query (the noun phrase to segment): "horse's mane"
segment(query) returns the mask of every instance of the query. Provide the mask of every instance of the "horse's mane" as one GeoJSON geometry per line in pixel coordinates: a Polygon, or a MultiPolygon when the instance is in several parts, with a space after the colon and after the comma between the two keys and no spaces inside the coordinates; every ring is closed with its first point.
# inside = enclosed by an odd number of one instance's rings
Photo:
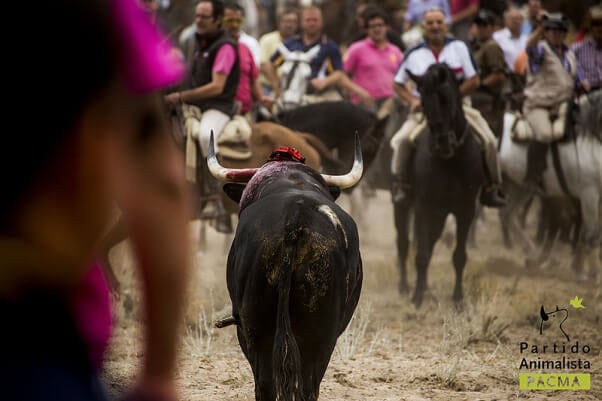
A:
{"type": "Polygon", "coordinates": [[[592,136],[602,142],[602,90],[598,90],[586,96],[588,101],[582,103],[580,113],[580,120],[584,133],[592,136]]]}
{"type": "Polygon", "coordinates": [[[440,96],[444,94],[448,102],[448,109],[444,110],[434,111],[437,113],[441,112],[452,113],[462,107],[462,97],[460,91],[458,82],[452,69],[445,63],[435,63],[430,66],[421,78],[421,83],[419,89],[422,96],[429,95],[435,95],[440,96]]]}
{"type": "Polygon", "coordinates": [[[461,97],[458,83],[452,70],[446,63],[435,63],[430,66],[423,77],[423,88],[430,91],[439,91],[443,88],[448,88],[453,93],[453,97],[457,99],[461,102],[461,97]]]}

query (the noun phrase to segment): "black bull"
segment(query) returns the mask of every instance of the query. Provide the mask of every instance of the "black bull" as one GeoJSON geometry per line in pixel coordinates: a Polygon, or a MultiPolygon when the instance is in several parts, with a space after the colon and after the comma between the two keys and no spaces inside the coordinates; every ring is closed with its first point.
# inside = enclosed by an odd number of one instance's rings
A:
{"type": "Polygon", "coordinates": [[[359,300],[362,283],[362,266],[357,228],[352,218],[334,202],[341,189],[354,185],[360,177],[362,168],[359,141],[356,136],[356,163],[349,174],[338,176],[326,176],[297,161],[272,161],[255,170],[234,170],[221,167],[211,155],[208,160],[210,170],[218,179],[248,183],[241,192],[231,187],[242,189],[241,184],[226,184],[225,191],[236,199],[239,194],[241,210],[236,233],[227,260],[227,285],[232,304],[232,317],[219,327],[235,322],[240,346],[251,366],[254,375],[256,400],[269,401],[282,400],[317,401],[320,386],[338,338],[348,325],[359,300]]]}

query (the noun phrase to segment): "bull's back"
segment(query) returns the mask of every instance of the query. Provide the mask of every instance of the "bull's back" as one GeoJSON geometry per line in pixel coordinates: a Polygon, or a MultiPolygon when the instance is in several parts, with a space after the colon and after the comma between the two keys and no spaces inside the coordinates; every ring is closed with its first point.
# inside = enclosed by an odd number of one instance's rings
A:
{"type": "Polygon", "coordinates": [[[235,276],[243,278],[244,286],[239,288],[241,292],[240,302],[252,302],[256,304],[255,310],[266,310],[276,297],[279,280],[283,277],[286,255],[293,255],[290,266],[292,270],[291,297],[291,309],[300,314],[315,313],[335,304],[348,293],[355,279],[359,262],[359,240],[356,226],[352,219],[333,202],[311,193],[304,197],[297,193],[287,194],[281,193],[258,201],[245,209],[240,217],[236,239],[237,244],[245,244],[244,259],[237,260],[231,267],[235,272],[235,276]],[[261,294],[261,299],[250,300],[251,294],[261,294]],[[295,237],[294,241],[286,242],[291,236],[295,237]],[[293,250],[287,250],[286,246],[293,246],[293,250]],[[246,291],[249,295],[245,296],[241,293],[246,291]]]}

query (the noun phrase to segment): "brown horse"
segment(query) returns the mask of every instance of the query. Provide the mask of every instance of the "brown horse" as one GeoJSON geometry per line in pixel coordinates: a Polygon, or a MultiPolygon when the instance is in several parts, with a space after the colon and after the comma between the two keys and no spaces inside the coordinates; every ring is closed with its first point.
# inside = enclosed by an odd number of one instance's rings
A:
{"type": "MultiPolygon", "coordinates": [[[[306,159],[306,164],[319,172],[321,168],[321,158],[317,151],[299,134],[281,125],[270,122],[262,122],[252,125],[251,145],[252,155],[248,160],[239,160],[224,158],[220,158],[220,162],[224,167],[240,169],[259,167],[268,160],[271,153],[279,147],[289,147],[297,149],[306,159]]],[[[100,261],[104,268],[109,282],[114,292],[118,292],[120,285],[110,262],[109,253],[113,247],[128,237],[127,224],[120,217],[107,234],[103,242],[100,253],[100,261]]],[[[190,220],[198,219],[209,201],[209,197],[202,196],[204,185],[203,180],[207,179],[208,170],[204,158],[198,158],[197,170],[201,170],[197,174],[194,192],[197,202],[197,206],[190,220]]],[[[226,209],[231,215],[238,214],[239,209],[237,204],[221,192],[222,201],[226,209]]],[[[183,149],[183,138],[179,124],[175,124],[173,135],[183,149]]]]}

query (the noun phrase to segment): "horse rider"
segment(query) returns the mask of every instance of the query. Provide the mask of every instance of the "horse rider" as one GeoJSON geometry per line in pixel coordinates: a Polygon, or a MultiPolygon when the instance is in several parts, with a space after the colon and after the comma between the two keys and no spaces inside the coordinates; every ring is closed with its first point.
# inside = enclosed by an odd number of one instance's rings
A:
{"type": "MultiPolygon", "coordinates": [[[[418,92],[411,87],[407,70],[416,75],[423,75],[431,64],[438,62],[447,63],[456,73],[456,77],[460,82],[460,92],[465,98],[479,86],[479,77],[469,49],[464,42],[447,36],[447,26],[444,12],[438,8],[433,8],[426,11],[423,18],[424,38],[423,42],[406,52],[404,61],[394,79],[394,88],[399,97],[410,105],[410,114],[400,129],[393,137],[390,142],[393,149],[392,170],[393,177],[392,192],[393,200],[397,202],[409,201],[411,197],[410,172],[410,162],[414,152],[413,139],[426,125],[421,110],[421,103],[418,92]]],[[[505,198],[501,190],[501,177],[498,158],[496,138],[479,112],[465,104],[463,108],[468,122],[472,127],[478,141],[481,145],[486,175],[486,183],[481,192],[480,200],[483,205],[491,207],[502,207],[505,203],[505,198]]]]}
{"type": "MultiPolygon", "coordinates": [[[[359,96],[366,102],[370,103],[371,99],[367,91],[352,82],[342,71],[343,67],[341,53],[337,44],[323,33],[323,18],[321,8],[312,5],[301,10],[301,34],[292,37],[283,42],[284,46],[291,51],[297,51],[306,52],[315,46],[320,45],[319,53],[311,60],[311,74],[307,92],[307,102],[313,102],[331,100],[343,100],[337,88],[345,89],[359,96]]],[[[277,49],[270,59],[272,63],[267,70],[276,99],[281,96],[282,89],[275,70],[285,62],[284,58],[277,49]]]]}
{"type": "Polygon", "coordinates": [[[502,49],[492,36],[495,22],[495,15],[488,10],[480,10],[474,20],[475,28],[475,38],[470,43],[479,72],[480,85],[471,95],[471,101],[473,106],[478,109],[489,124],[496,137],[500,138],[502,133],[505,108],[505,103],[502,97],[502,91],[507,71],[506,63],[502,49]]]}
{"type": "Polygon", "coordinates": [[[576,86],[585,84],[577,77],[577,63],[574,53],[564,44],[569,26],[568,18],[560,13],[549,14],[541,13],[539,18],[541,22],[531,34],[527,43],[528,64],[523,113],[532,131],[534,140],[530,141],[528,147],[526,185],[535,191],[543,191],[543,172],[546,167],[546,154],[548,143],[564,135],[567,115],[567,101],[572,102],[573,93],[576,86]]]}
{"type": "Polygon", "coordinates": [[[586,24],[589,34],[584,40],[573,45],[571,49],[574,53],[581,71],[583,80],[582,80],[584,89],[589,92],[590,91],[602,88],[602,6],[594,6],[589,9],[589,18],[586,24]]]}
{"type": "MultiPolygon", "coordinates": [[[[181,88],[165,96],[166,102],[173,106],[182,106],[184,124],[189,138],[198,138],[204,157],[208,156],[209,139],[212,131],[217,139],[226,125],[236,111],[235,99],[240,77],[240,65],[237,44],[227,36],[222,26],[224,15],[224,3],[220,0],[200,0],[195,9],[196,32],[192,38],[195,42],[194,51],[189,61],[188,74],[181,88]]],[[[213,196],[216,216],[230,218],[224,210],[219,196],[213,196]]],[[[218,183],[213,179],[208,179],[210,195],[219,194],[218,183]]],[[[194,179],[194,170],[187,159],[187,175],[190,180],[194,179]]],[[[225,224],[221,226],[218,219],[218,231],[229,232],[225,224]]]]}

